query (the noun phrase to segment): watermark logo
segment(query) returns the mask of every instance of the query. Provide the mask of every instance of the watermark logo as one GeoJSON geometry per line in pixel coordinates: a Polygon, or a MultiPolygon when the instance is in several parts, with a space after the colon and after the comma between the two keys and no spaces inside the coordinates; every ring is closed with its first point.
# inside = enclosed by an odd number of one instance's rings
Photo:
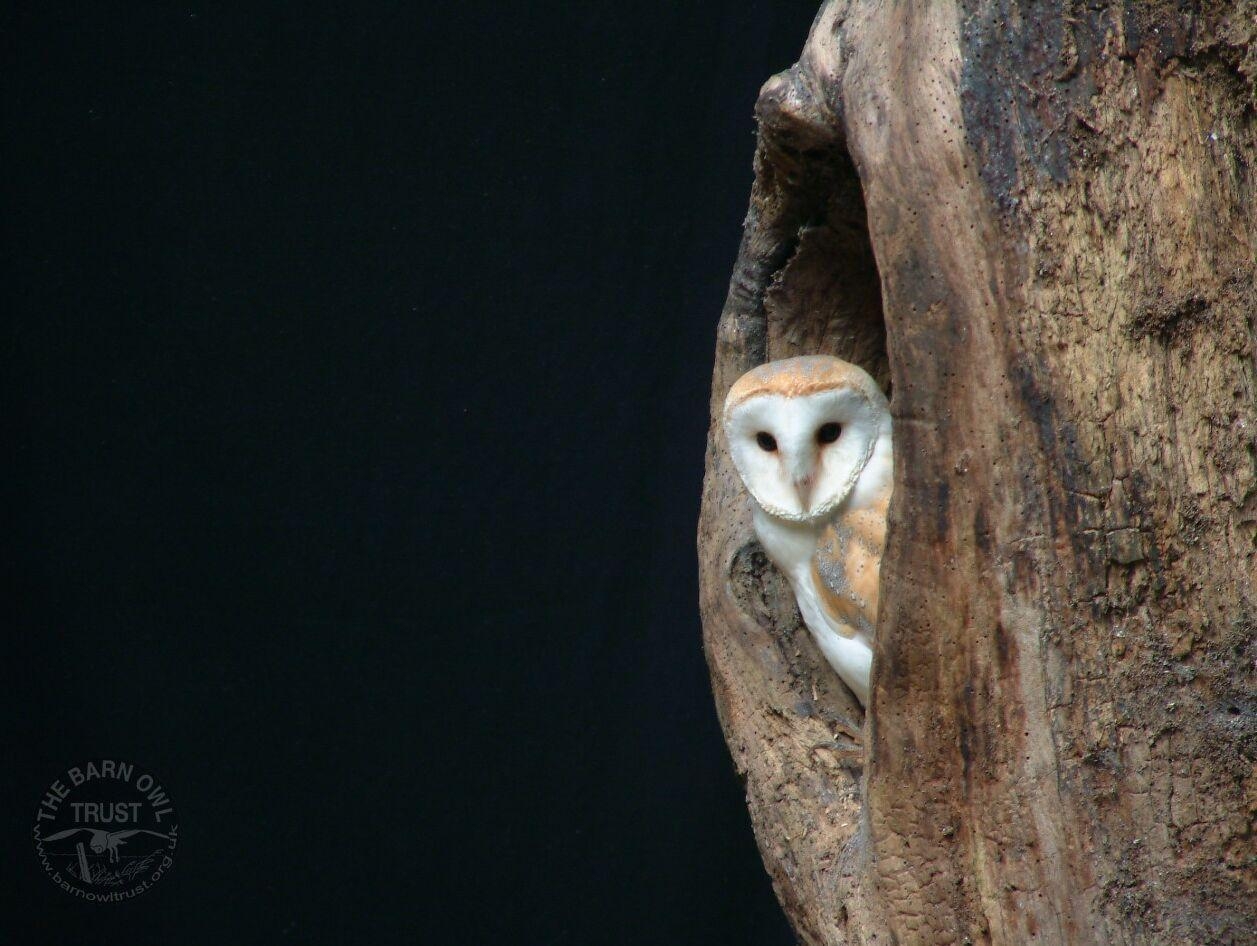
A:
{"type": "Polygon", "coordinates": [[[53,781],[38,805],[33,832],[36,853],[46,873],[62,889],[79,898],[99,902],[114,902],[132,898],[152,887],[171,868],[178,841],[177,816],[168,792],[154,775],[128,762],[103,759],[68,768],[65,773],[53,781]]]}

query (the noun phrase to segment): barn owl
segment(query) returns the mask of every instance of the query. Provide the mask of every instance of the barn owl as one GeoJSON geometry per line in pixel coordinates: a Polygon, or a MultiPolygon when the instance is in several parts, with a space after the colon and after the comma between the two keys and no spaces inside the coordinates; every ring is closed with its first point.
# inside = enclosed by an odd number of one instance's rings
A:
{"type": "Polygon", "coordinates": [[[888,402],[872,378],[859,367],[830,356],[806,356],[771,362],[749,371],[731,387],[724,406],[723,423],[734,463],[753,500],[753,527],[769,558],[789,579],[803,618],[826,659],[863,705],[867,704],[887,510],[892,488],[892,427],[888,402]]]}

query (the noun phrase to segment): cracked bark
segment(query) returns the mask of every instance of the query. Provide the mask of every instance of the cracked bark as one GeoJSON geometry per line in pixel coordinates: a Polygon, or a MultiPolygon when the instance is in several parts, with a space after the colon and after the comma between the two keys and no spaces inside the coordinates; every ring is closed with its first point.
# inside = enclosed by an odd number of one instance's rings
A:
{"type": "Polygon", "coordinates": [[[821,350],[861,364],[893,393],[896,465],[869,722],[815,650],[785,584],[755,545],[746,497],[713,423],[699,535],[704,637],[720,719],[740,775],[763,858],[785,910],[804,943],[1249,943],[1257,941],[1254,841],[1257,620],[1257,284],[1257,96],[1257,6],[1251,4],[914,3],[842,0],[823,6],[797,66],[767,82],[755,107],[760,129],[749,215],[718,333],[712,413],[740,373],[762,361],[821,350]]]}

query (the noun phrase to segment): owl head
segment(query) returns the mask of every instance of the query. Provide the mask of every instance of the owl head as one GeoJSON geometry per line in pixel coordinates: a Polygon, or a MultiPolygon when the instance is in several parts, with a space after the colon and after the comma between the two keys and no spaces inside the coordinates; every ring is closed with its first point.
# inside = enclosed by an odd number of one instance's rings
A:
{"type": "Polygon", "coordinates": [[[725,403],[723,421],[734,464],[755,501],[771,516],[798,522],[811,522],[828,516],[847,498],[869,460],[880,437],[890,433],[889,403],[871,377],[859,367],[830,356],[805,356],[770,362],[749,371],[732,386],[725,403]]]}

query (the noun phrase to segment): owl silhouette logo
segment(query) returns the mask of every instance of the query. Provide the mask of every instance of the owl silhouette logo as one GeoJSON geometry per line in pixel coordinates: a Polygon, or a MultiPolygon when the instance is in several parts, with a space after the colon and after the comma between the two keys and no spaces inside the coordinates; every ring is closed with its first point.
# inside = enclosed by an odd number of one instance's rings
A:
{"type": "Polygon", "coordinates": [[[48,876],[64,891],[81,899],[104,903],[127,900],[148,890],[170,870],[179,835],[177,817],[168,790],[156,776],[132,763],[109,759],[101,759],[70,767],[53,781],[38,804],[33,832],[36,855],[48,876]]]}
{"type": "Polygon", "coordinates": [[[87,834],[90,848],[96,854],[107,852],[109,862],[116,863],[120,860],[119,848],[128,838],[138,834],[148,834],[169,842],[171,836],[146,829],[133,829],[109,832],[99,828],[84,827],[78,828],[71,828],[46,837],[44,841],[48,843],[87,834]]]}

